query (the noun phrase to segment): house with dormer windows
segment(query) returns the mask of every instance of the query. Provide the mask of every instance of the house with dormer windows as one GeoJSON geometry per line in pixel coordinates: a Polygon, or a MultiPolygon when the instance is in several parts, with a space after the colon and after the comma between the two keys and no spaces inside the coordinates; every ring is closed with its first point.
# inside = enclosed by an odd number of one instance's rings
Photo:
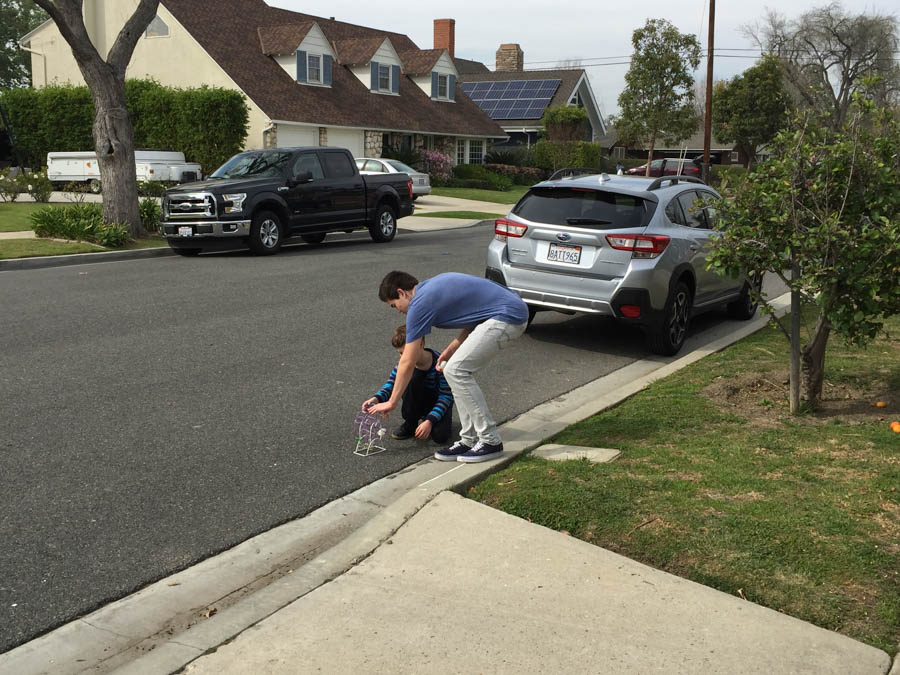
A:
{"type": "MultiPolygon", "coordinates": [[[[263,0],[161,0],[156,16],[138,42],[125,76],[129,78],[152,78],[167,86],[184,87],[215,86],[238,90],[245,95],[250,111],[246,149],[297,146],[335,146],[348,148],[355,156],[381,156],[384,146],[440,150],[461,163],[480,163],[493,142],[506,140],[506,132],[459,90],[460,71],[454,58],[452,42],[422,50],[405,35],[268,6],[263,0]]],[[[19,44],[31,53],[33,87],[84,82],[70,50],[51,20],[20,39],[19,44]]],[[[137,6],[137,0],[84,0],[84,17],[89,36],[100,53],[107,53],[122,26],[137,6]]],[[[438,29],[453,20],[436,20],[434,33],[438,41],[438,29]]],[[[463,69],[471,68],[468,61],[458,60],[463,69]]]]}

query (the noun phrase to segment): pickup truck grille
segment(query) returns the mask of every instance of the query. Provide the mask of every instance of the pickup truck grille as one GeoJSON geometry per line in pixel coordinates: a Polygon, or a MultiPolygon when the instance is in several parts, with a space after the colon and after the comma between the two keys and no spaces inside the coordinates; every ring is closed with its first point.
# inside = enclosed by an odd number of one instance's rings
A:
{"type": "Polygon", "coordinates": [[[216,216],[216,206],[214,196],[210,193],[187,193],[167,195],[164,200],[163,207],[164,217],[171,220],[195,218],[199,216],[212,217],[216,216]]]}

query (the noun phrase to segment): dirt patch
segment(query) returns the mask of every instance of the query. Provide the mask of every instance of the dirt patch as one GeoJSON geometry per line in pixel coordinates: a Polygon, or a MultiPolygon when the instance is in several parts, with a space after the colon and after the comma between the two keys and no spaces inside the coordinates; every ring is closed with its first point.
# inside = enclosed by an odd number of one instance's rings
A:
{"type": "MultiPolygon", "coordinates": [[[[787,369],[760,373],[740,373],[730,377],[718,377],[702,390],[703,394],[725,411],[746,419],[751,426],[773,428],[781,425],[779,418],[789,412],[789,374],[787,369]]],[[[847,424],[856,424],[893,419],[900,415],[900,402],[891,399],[887,383],[879,380],[864,384],[833,383],[826,379],[823,388],[823,397],[816,412],[792,420],[810,424],[825,423],[837,420],[847,424]],[[883,408],[875,407],[876,401],[887,401],[887,406],[883,408]]]]}

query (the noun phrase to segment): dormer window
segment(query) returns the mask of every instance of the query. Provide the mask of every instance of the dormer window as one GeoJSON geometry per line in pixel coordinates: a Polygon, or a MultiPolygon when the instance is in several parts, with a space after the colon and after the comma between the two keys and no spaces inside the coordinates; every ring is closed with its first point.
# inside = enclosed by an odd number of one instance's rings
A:
{"type": "Polygon", "coordinates": [[[378,69],[378,87],[380,91],[391,92],[391,69],[390,64],[379,64],[378,69]]]}
{"type": "Polygon", "coordinates": [[[162,37],[167,37],[169,34],[169,27],[157,14],[145,29],[145,38],[162,37]]]}
{"type": "Polygon", "coordinates": [[[330,54],[312,53],[302,50],[298,50],[296,55],[297,73],[297,83],[308,85],[332,86],[333,66],[333,58],[330,54]]]}
{"type": "Polygon", "coordinates": [[[454,74],[440,73],[436,70],[432,70],[431,75],[431,98],[435,100],[454,102],[455,98],[456,77],[454,74]]]}
{"type": "Polygon", "coordinates": [[[438,74],[438,98],[446,99],[448,96],[448,76],[443,74],[438,74]]]}
{"type": "Polygon", "coordinates": [[[315,54],[308,54],[307,59],[307,70],[308,82],[313,83],[322,83],[321,62],[322,58],[321,55],[315,54]]]}

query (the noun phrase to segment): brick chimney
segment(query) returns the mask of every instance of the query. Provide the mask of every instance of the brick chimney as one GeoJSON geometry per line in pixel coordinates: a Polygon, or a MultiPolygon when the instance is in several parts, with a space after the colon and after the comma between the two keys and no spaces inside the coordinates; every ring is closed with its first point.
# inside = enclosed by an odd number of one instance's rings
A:
{"type": "Polygon", "coordinates": [[[523,71],[524,59],[524,54],[519,44],[513,43],[508,44],[501,44],[496,53],[496,62],[495,71],[523,71]]]}
{"type": "Polygon", "coordinates": [[[450,57],[454,57],[455,37],[455,19],[434,19],[434,49],[444,49],[448,50],[450,57]]]}

